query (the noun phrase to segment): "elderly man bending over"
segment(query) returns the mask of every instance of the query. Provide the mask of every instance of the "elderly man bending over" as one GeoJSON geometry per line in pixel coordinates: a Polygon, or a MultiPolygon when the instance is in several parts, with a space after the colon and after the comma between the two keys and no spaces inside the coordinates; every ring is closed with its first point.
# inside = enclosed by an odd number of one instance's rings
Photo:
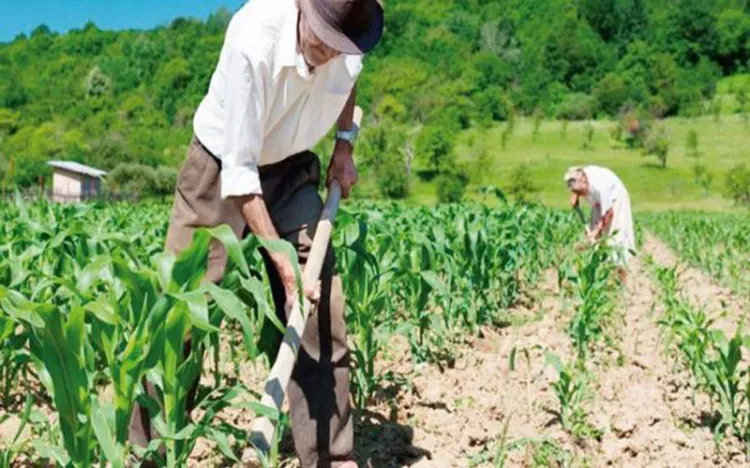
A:
{"type": "Polygon", "coordinates": [[[621,180],[614,172],[606,168],[592,165],[584,167],[575,167],[568,170],[564,178],[569,188],[573,193],[572,202],[573,208],[578,208],[580,198],[584,196],[592,208],[591,220],[587,235],[588,240],[592,242],[604,236],[610,236],[611,245],[618,247],[616,258],[621,279],[625,282],[627,274],[627,264],[630,257],[635,251],[635,240],[629,194],[621,180]]]}
{"type": "MultiPolygon", "coordinates": [[[[352,156],[357,132],[353,122],[356,83],[363,66],[363,57],[381,38],[384,23],[383,10],[376,0],[254,0],[246,3],[232,18],[206,95],[194,116],[194,134],[178,180],[166,242],[167,251],[177,254],[190,246],[195,229],[229,224],[238,237],[250,232],[263,239],[287,239],[295,248],[302,264],[307,260],[323,204],[317,192],[322,173],[318,156],[310,151],[337,122],[336,142],[325,177],[327,185],[337,179],[345,199],[358,179],[352,156]]],[[[353,427],[349,398],[349,354],[347,343],[343,286],[336,269],[333,249],[329,248],[322,270],[317,312],[307,322],[297,363],[288,390],[295,448],[302,467],[357,468],[353,458],[353,427]]],[[[296,279],[292,260],[284,254],[266,252],[265,259],[278,316],[284,319],[296,297],[296,279]]],[[[157,409],[137,405],[131,423],[130,442],[146,447],[159,435],[151,423],[157,409]]],[[[209,254],[207,279],[220,282],[228,259],[224,247],[214,244],[209,254]]],[[[146,392],[158,402],[156,385],[147,383],[146,392]]],[[[193,406],[197,380],[185,402],[189,409],[193,406]]],[[[316,295],[314,285],[305,285],[305,295],[316,295]]],[[[187,343],[190,352],[203,352],[187,343]]]]}

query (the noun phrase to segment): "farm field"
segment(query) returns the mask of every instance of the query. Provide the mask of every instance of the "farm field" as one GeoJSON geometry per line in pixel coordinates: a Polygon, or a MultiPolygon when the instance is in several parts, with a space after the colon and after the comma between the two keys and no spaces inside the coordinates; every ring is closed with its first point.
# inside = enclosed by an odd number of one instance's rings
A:
{"type": "MultiPolygon", "coordinates": [[[[571,213],[538,205],[446,205],[434,208],[362,202],[343,207],[336,221],[334,245],[346,295],[352,366],[352,397],[357,410],[355,430],[358,462],[371,467],[626,466],[746,466],[750,426],[747,343],[742,325],[750,297],[741,279],[748,276],[750,217],[689,212],[641,215],[638,219],[641,244],[626,285],[619,285],[604,243],[586,249],[578,220],[571,213]]],[[[127,458],[127,422],[143,375],[161,382],[166,406],[159,423],[168,436],[166,466],[232,466],[257,408],[257,393],[267,372],[263,329],[271,325],[271,301],[254,237],[240,242],[220,229],[198,235],[192,248],[176,260],[161,254],[170,207],[163,203],[66,206],[16,203],[0,206],[0,466],[61,466],[123,465],[127,458]],[[187,421],[178,406],[187,391],[182,382],[201,370],[196,360],[182,358],[181,345],[188,333],[207,350],[198,411],[187,421]],[[232,253],[232,263],[221,286],[199,284],[210,237],[221,239],[232,253]]],[[[282,437],[269,465],[295,466],[288,437],[282,437]]]]}

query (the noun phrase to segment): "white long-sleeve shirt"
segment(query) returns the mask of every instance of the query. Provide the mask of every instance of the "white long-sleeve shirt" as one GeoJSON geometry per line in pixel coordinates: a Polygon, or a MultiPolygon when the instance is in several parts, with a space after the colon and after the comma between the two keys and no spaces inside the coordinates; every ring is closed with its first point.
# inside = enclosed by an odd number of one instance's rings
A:
{"type": "Polygon", "coordinates": [[[337,120],[362,69],[362,55],[341,55],[311,73],[297,47],[297,25],[299,13],[294,0],[253,0],[246,3],[235,15],[230,22],[216,69],[211,80],[208,92],[198,108],[193,121],[195,134],[201,143],[222,162],[221,179],[221,198],[262,193],[258,167],[275,163],[312,147],[323,138],[337,120]]]}
{"type": "MultiPolygon", "coordinates": [[[[613,218],[605,234],[609,235],[614,234],[613,243],[626,249],[635,251],[635,240],[630,199],[626,187],[618,176],[609,169],[593,165],[582,168],[589,182],[589,192],[586,198],[592,209],[591,227],[593,228],[607,212],[609,208],[613,210],[613,218]]],[[[624,258],[626,262],[629,257],[627,251],[624,258]]]]}

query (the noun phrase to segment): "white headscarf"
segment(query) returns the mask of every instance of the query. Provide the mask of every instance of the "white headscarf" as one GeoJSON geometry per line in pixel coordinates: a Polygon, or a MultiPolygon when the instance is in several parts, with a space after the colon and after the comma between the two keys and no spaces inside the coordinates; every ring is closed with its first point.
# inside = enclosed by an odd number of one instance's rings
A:
{"type": "Polygon", "coordinates": [[[572,183],[580,179],[584,172],[582,167],[570,167],[567,171],[564,176],[564,180],[569,188],[571,187],[572,183]]]}

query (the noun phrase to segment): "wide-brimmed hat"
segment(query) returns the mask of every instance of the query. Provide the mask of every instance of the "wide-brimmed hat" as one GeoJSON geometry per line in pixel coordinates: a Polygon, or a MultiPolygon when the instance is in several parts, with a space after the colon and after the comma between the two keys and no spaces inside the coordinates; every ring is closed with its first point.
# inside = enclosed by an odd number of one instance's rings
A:
{"type": "Polygon", "coordinates": [[[321,41],[333,49],[346,54],[360,55],[370,51],[379,41],[383,31],[384,21],[383,9],[377,0],[299,0],[300,8],[312,30],[321,41]]]}

